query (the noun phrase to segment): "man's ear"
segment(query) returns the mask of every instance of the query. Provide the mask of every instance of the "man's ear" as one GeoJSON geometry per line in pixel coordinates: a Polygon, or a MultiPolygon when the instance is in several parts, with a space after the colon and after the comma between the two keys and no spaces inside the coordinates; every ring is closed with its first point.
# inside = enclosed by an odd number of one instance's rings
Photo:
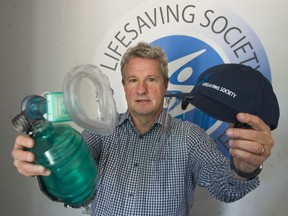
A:
{"type": "Polygon", "coordinates": [[[167,91],[169,83],[169,78],[168,78],[164,81],[165,83],[165,87],[167,91]]]}

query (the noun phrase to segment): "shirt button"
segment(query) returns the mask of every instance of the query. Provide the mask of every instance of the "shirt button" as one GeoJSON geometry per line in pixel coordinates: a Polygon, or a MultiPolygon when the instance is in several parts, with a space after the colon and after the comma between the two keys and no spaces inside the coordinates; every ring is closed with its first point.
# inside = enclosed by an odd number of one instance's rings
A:
{"type": "Polygon", "coordinates": [[[144,138],[144,135],[139,135],[139,138],[142,139],[144,138]]]}
{"type": "Polygon", "coordinates": [[[128,195],[129,197],[133,197],[134,195],[134,193],[129,193],[128,195]]]}
{"type": "Polygon", "coordinates": [[[139,165],[140,164],[136,162],[135,164],[134,162],[134,167],[138,167],[139,165]]]}

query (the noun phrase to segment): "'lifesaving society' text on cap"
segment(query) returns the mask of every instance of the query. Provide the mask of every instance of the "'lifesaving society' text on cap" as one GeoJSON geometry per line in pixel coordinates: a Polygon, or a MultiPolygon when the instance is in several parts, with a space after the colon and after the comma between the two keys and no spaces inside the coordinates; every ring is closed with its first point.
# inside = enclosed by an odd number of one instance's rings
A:
{"type": "Polygon", "coordinates": [[[237,94],[230,90],[220,86],[213,84],[205,82],[203,83],[202,84],[203,87],[211,88],[224,93],[231,97],[235,98],[237,95],[237,94]]]}

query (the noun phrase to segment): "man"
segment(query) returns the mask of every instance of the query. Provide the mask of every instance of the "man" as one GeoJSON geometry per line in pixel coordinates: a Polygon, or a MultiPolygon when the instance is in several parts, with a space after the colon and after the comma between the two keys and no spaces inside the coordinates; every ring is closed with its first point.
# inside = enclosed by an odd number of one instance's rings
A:
{"type": "MultiPolygon", "coordinates": [[[[92,215],[178,215],[189,215],[189,211],[193,204],[195,186],[205,187],[214,198],[227,202],[232,202],[240,199],[259,185],[259,180],[255,171],[269,156],[274,142],[271,136],[270,129],[262,120],[255,116],[243,113],[237,115],[238,121],[249,124],[254,130],[234,128],[229,128],[226,133],[229,138],[230,153],[232,154],[235,169],[244,173],[252,174],[249,179],[238,176],[230,166],[230,162],[217,149],[216,145],[199,127],[188,122],[181,121],[166,115],[163,111],[163,101],[168,85],[168,77],[167,60],[164,52],[159,47],[152,47],[145,43],[141,43],[127,50],[121,62],[122,81],[128,106],[128,112],[119,115],[116,128],[110,136],[99,136],[91,131],[84,130],[83,136],[97,163],[99,172],[96,196],[92,204],[92,215]]],[[[34,155],[30,152],[23,151],[23,147],[30,148],[34,145],[33,139],[24,136],[17,136],[12,154],[15,166],[21,174],[26,176],[41,175],[49,175],[50,171],[40,166],[31,164],[34,160],[34,155]]]]}

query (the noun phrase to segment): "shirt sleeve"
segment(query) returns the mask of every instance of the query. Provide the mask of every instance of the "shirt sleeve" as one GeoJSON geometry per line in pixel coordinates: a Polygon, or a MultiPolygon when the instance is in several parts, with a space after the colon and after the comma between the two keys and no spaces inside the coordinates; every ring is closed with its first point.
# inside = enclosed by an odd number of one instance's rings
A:
{"type": "Polygon", "coordinates": [[[230,167],[230,163],[229,159],[222,154],[218,149],[214,141],[201,129],[195,126],[191,131],[190,129],[190,134],[187,138],[188,140],[189,162],[192,167],[192,172],[194,176],[194,180],[198,186],[206,188],[213,197],[224,202],[233,202],[245,196],[245,195],[259,186],[259,181],[258,177],[251,180],[240,180],[236,178],[233,172],[230,167]]]}
{"type": "Polygon", "coordinates": [[[88,147],[88,148],[92,154],[97,163],[99,163],[100,156],[102,151],[102,141],[101,136],[96,135],[96,134],[91,131],[87,130],[85,130],[82,132],[82,136],[88,147]]]}

